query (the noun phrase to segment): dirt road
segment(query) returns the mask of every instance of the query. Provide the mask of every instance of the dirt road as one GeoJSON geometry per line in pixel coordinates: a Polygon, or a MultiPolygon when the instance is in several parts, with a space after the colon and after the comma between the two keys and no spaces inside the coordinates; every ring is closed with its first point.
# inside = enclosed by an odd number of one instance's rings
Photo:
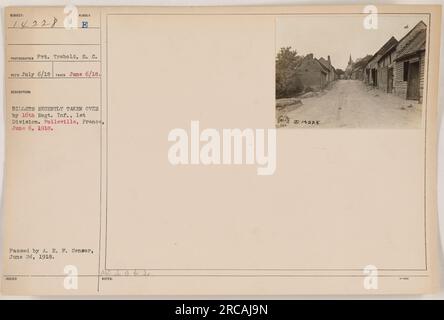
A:
{"type": "Polygon", "coordinates": [[[354,80],[338,80],[333,83],[331,88],[320,94],[318,96],[302,99],[302,105],[296,109],[287,113],[289,120],[287,128],[295,127],[302,128],[314,127],[329,128],[417,128],[421,127],[421,119],[422,107],[416,101],[406,100],[392,94],[387,94],[379,90],[373,89],[365,85],[362,81],[354,80]]]}

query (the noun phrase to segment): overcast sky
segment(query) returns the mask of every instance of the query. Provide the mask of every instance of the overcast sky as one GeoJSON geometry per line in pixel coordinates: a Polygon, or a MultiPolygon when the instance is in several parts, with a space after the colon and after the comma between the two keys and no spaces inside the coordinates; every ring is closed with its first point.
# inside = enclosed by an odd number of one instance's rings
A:
{"type": "Polygon", "coordinates": [[[276,21],[276,49],[278,52],[281,47],[290,46],[300,54],[304,55],[312,52],[316,58],[324,57],[325,58],[330,55],[333,66],[337,68],[345,69],[347,65],[350,53],[352,55],[352,59],[361,58],[368,54],[373,54],[393,35],[398,41],[422,19],[428,25],[428,15],[404,14],[391,15],[386,14],[382,15],[378,15],[378,29],[366,30],[363,25],[364,15],[332,15],[306,16],[301,15],[289,17],[279,17],[276,21]]]}

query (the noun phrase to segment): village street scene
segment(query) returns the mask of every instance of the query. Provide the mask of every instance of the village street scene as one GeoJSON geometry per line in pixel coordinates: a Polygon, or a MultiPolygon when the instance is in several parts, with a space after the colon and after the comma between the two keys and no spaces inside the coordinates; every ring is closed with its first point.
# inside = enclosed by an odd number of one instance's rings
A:
{"type": "MultiPolygon", "coordinates": [[[[364,31],[349,34],[356,37],[354,45],[351,39],[347,39],[351,45],[347,48],[344,43],[331,41],[321,42],[312,41],[308,36],[284,31],[282,43],[276,55],[276,128],[421,128],[422,121],[426,56],[427,24],[419,17],[398,18],[385,24],[394,30],[374,31],[364,31]],[[304,55],[292,43],[310,43],[312,48],[305,49],[304,55]],[[327,54],[323,56],[317,55],[316,50],[327,54]],[[353,58],[352,51],[362,55],[353,58]],[[372,41],[365,41],[366,34],[370,37],[372,41]],[[298,38],[293,42],[292,36],[298,38]],[[381,40],[381,36],[388,37],[381,40]],[[333,52],[330,56],[329,49],[333,52]]],[[[283,28],[299,22],[285,22],[283,28]]],[[[349,24],[357,23],[350,18],[349,24]]]]}

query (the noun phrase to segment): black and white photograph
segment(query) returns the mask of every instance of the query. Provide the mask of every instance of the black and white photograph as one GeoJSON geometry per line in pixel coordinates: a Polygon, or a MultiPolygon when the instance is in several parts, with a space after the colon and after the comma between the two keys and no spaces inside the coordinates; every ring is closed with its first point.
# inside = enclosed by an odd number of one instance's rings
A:
{"type": "Polygon", "coordinates": [[[276,19],[276,128],[422,128],[422,116],[425,104],[424,89],[426,83],[428,16],[419,14],[381,14],[374,18],[367,15],[327,15],[307,15],[280,17],[276,19]]]}

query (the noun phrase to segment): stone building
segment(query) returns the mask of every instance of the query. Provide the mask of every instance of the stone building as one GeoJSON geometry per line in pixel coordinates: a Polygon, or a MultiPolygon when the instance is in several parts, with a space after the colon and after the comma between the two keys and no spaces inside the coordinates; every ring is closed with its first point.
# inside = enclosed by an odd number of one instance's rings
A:
{"type": "Polygon", "coordinates": [[[391,52],[395,50],[398,42],[394,37],[391,37],[372,57],[367,64],[365,72],[365,81],[369,84],[376,88],[380,89],[387,92],[387,83],[393,83],[393,64],[391,52]],[[391,80],[388,80],[389,74],[392,74],[391,80]],[[390,69],[392,71],[387,71],[390,69]]]}
{"type": "Polygon", "coordinates": [[[370,85],[385,92],[395,94],[405,99],[422,101],[424,82],[425,50],[427,25],[421,21],[399,41],[392,37],[374,54],[368,62],[365,68],[364,81],[370,85]]]}
{"type": "Polygon", "coordinates": [[[308,54],[301,60],[296,68],[296,75],[300,80],[304,87],[304,92],[308,87],[316,91],[323,89],[328,83],[329,77],[330,69],[325,66],[317,59],[313,57],[313,54],[308,54]]]}
{"type": "Polygon", "coordinates": [[[420,21],[416,26],[399,41],[394,57],[395,64],[394,69],[394,76],[393,93],[406,99],[422,101],[423,97],[424,81],[425,57],[426,39],[427,27],[423,21],[420,21]]]}
{"type": "Polygon", "coordinates": [[[385,92],[389,93],[393,93],[394,77],[394,55],[396,54],[396,50],[398,42],[393,36],[382,48],[383,49],[379,52],[379,56],[377,61],[378,73],[377,71],[378,83],[378,88],[385,92]]]}
{"type": "Polygon", "coordinates": [[[331,60],[329,55],[326,60],[322,57],[318,59],[321,64],[330,71],[328,72],[327,76],[327,82],[330,82],[336,80],[337,78],[336,70],[335,69],[331,63],[331,60]]]}

